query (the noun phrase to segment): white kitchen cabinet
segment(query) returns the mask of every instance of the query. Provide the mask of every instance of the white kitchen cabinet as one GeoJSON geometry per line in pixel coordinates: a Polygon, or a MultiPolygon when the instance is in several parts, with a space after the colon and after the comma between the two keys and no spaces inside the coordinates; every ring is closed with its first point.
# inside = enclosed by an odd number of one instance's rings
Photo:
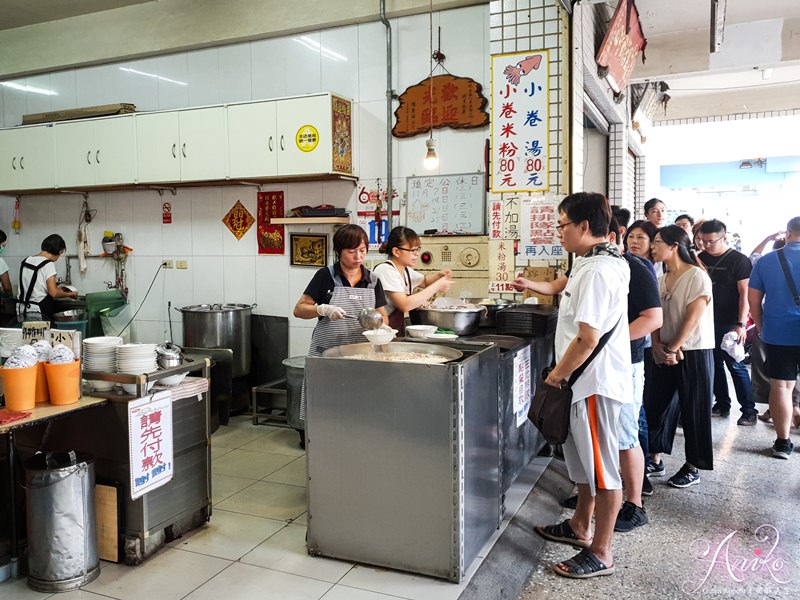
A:
{"type": "Polygon", "coordinates": [[[267,101],[252,103],[232,105],[227,108],[229,177],[233,178],[275,176],[278,171],[277,167],[278,147],[276,113],[276,102],[267,101]]]}
{"type": "Polygon", "coordinates": [[[330,94],[318,94],[301,97],[233,105],[228,106],[228,154],[230,178],[315,175],[326,174],[352,174],[352,143],[351,102],[330,94]]]}
{"type": "Polygon", "coordinates": [[[103,119],[60,123],[55,123],[55,151],[56,181],[58,188],[100,185],[133,184],[135,169],[135,149],[134,122],[132,114],[103,119]]]}
{"type": "Polygon", "coordinates": [[[181,168],[181,181],[219,180],[226,177],[226,155],[225,114],[224,107],[218,107],[179,111],[180,146],[181,168]]]}
{"type": "Polygon", "coordinates": [[[164,112],[135,115],[136,127],[137,182],[173,182],[180,181],[180,149],[179,118],[177,112],[164,112]]]}
{"type": "Polygon", "coordinates": [[[55,187],[53,126],[49,125],[34,126],[0,130],[0,190],[46,189],[55,187]]]}
{"type": "Polygon", "coordinates": [[[138,168],[137,183],[157,183],[225,179],[225,119],[223,107],[207,108],[136,115],[136,149],[138,168]]]}
{"type": "Polygon", "coordinates": [[[277,100],[278,158],[278,175],[297,175],[331,173],[352,174],[352,102],[331,94],[322,94],[281,100],[277,100]]]}

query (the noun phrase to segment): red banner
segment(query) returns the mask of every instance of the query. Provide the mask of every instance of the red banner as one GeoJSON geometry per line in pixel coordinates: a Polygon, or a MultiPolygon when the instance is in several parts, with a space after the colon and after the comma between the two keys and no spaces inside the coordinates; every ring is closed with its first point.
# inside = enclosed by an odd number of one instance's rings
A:
{"type": "Polygon", "coordinates": [[[257,197],[257,230],[258,250],[259,254],[285,254],[285,236],[284,225],[271,225],[271,218],[284,218],[284,191],[258,192],[257,197]]]}
{"type": "Polygon", "coordinates": [[[616,93],[622,92],[626,86],[629,78],[633,71],[637,54],[644,51],[647,42],[643,34],[634,0],[620,0],[596,59],[597,64],[601,67],[601,77],[606,77],[609,84],[616,93]]]}

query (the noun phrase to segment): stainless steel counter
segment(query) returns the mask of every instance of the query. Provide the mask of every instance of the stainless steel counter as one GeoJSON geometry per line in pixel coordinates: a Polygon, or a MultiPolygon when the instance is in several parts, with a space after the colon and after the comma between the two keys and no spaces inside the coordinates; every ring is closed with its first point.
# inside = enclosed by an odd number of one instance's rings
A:
{"type": "Polygon", "coordinates": [[[445,364],[396,363],[310,356],[306,362],[307,419],[306,423],[309,487],[308,550],[310,554],[340,558],[459,581],[501,522],[498,386],[498,347],[489,344],[448,344],[464,353],[462,358],[445,364]]]}

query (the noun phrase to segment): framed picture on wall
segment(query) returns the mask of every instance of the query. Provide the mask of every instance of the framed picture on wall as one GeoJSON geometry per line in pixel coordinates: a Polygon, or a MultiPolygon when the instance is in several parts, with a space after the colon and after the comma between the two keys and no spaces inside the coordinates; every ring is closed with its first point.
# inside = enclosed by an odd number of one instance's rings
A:
{"type": "Polygon", "coordinates": [[[314,267],[323,267],[327,265],[327,234],[291,234],[291,265],[307,266],[314,267]]]}

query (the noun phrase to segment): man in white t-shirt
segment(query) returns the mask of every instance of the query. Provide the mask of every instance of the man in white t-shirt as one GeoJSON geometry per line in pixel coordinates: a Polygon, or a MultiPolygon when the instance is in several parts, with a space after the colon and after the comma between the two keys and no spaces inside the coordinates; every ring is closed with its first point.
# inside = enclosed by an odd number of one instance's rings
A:
{"type": "Polygon", "coordinates": [[[560,304],[555,344],[557,362],[542,385],[559,386],[588,359],[606,332],[612,331],[606,343],[574,383],[569,436],[563,447],[570,478],[578,484],[578,506],[571,520],[554,525],[536,527],[535,531],[547,539],[585,548],[569,560],[552,565],[558,575],[574,578],[585,578],[611,574],[615,571],[611,543],[617,514],[622,501],[622,483],[619,473],[619,454],[617,426],[621,405],[633,401],[631,386],[631,359],[627,318],[627,296],[630,274],[628,264],[617,247],[606,240],[611,212],[606,196],[593,193],[577,193],[566,197],[560,204],[557,231],[564,248],[576,255],[560,304]],[[591,524],[593,514],[595,518],[595,531],[592,539],[591,524]]]}

